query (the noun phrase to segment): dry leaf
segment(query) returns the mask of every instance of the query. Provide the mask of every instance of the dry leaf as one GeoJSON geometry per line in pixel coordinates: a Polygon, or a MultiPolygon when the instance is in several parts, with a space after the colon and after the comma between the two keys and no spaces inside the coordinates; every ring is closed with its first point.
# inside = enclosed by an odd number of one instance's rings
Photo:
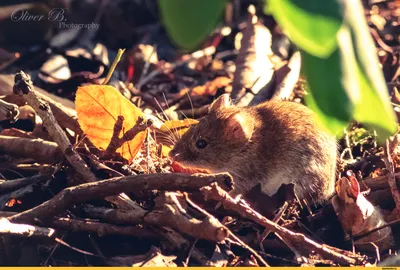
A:
{"type": "MultiPolygon", "coordinates": [[[[78,87],[75,104],[78,117],[78,121],[81,127],[93,144],[101,150],[105,150],[108,146],[112,137],[115,124],[119,115],[124,116],[123,128],[119,136],[120,138],[130,129],[135,125],[139,116],[144,117],[142,111],[125,98],[116,88],[106,85],[92,85],[88,86],[78,87]]],[[[144,131],[137,134],[134,139],[122,145],[117,151],[122,157],[131,162],[138,152],[146,136],[146,132],[144,131]]]]}
{"type": "Polygon", "coordinates": [[[17,199],[13,198],[11,199],[7,202],[6,203],[5,205],[8,207],[12,207],[16,204],[22,204],[22,201],[21,201],[17,199]]]}
{"type": "MultiPolygon", "coordinates": [[[[332,204],[347,238],[368,232],[385,224],[385,220],[379,208],[373,206],[360,192],[359,184],[353,173],[351,173],[346,176],[339,179],[336,184],[336,189],[337,195],[332,200],[332,204]]],[[[355,241],[355,245],[359,250],[369,251],[370,249],[374,250],[373,246],[369,243],[374,243],[378,246],[380,250],[387,250],[392,244],[392,235],[390,227],[385,228],[372,233],[360,239],[355,241]]]]}
{"type": "MultiPolygon", "coordinates": [[[[238,55],[235,61],[236,67],[232,84],[232,90],[231,97],[238,101],[237,106],[247,106],[252,103],[255,95],[260,95],[265,97],[264,100],[269,96],[273,85],[271,82],[274,72],[274,65],[270,60],[269,56],[273,54],[271,49],[272,41],[272,36],[270,31],[262,24],[258,22],[258,19],[255,13],[255,7],[251,4],[248,9],[249,12],[246,26],[236,42],[237,44],[240,37],[240,47],[238,50],[238,55]],[[251,93],[246,91],[246,89],[251,89],[251,93]]],[[[239,47],[238,43],[235,48],[239,47]]]]}
{"type": "MultiPolygon", "coordinates": [[[[206,83],[206,84],[194,87],[190,93],[193,96],[201,96],[205,95],[214,96],[216,95],[218,89],[225,87],[227,87],[231,85],[232,79],[228,77],[222,77],[222,76],[216,78],[212,81],[206,83]]],[[[185,88],[180,91],[180,95],[186,95],[190,90],[187,88],[185,88]]],[[[226,91],[224,92],[228,92],[230,91],[226,91]]]]}

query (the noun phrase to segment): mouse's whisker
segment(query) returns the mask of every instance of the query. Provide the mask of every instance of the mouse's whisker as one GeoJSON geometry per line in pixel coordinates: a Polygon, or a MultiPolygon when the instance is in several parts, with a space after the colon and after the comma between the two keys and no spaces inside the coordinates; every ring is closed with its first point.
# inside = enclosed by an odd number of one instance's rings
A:
{"type": "MultiPolygon", "coordinates": [[[[176,140],[179,140],[179,133],[177,129],[178,128],[174,128],[173,126],[172,130],[173,128],[172,133],[173,135],[176,140]]],[[[170,109],[168,103],[164,92],[161,94],[163,94],[164,100],[166,104],[168,109],[170,109]]]]}
{"type": "Polygon", "coordinates": [[[193,104],[191,98],[189,94],[189,92],[186,92],[187,95],[191,106],[192,116],[193,120],[194,118],[194,109],[193,104]]]}
{"type": "Polygon", "coordinates": [[[175,145],[176,143],[176,141],[172,138],[168,136],[159,136],[160,140],[164,141],[171,144],[171,145],[175,145]]]}
{"type": "Polygon", "coordinates": [[[248,180],[246,178],[232,171],[230,171],[228,172],[244,180],[248,180]]]}
{"type": "MultiPolygon", "coordinates": [[[[185,119],[189,120],[189,118],[181,111],[180,111],[185,118],[185,119]]],[[[177,134],[179,138],[180,140],[182,138],[182,134],[180,133],[177,134]]]]}
{"type": "Polygon", "coordinates": [[[179,138],[177,136],[177,132],[168,127],[167,128],[168,134],[165,135],[168,135],[174,142],[178,141],[179,138]]]}
{"type": "MultiPolygon", "coordinates": [[[[161,105],[155,97],[154,99],[155,101],[159,107],[162,113],[162,114],[167,121],[171,121],[170,120],[168,116],[165,112],[161,105]]],[[[167,126],[167,130],[170,135],[176,140],[174,132],[168,127],[167,126]]],[[[166,100],[165,95],[163,92],[163,95],[166,102],[166,100]]],[[[168,104],[167,101],[166,104],[168,104]]]]}

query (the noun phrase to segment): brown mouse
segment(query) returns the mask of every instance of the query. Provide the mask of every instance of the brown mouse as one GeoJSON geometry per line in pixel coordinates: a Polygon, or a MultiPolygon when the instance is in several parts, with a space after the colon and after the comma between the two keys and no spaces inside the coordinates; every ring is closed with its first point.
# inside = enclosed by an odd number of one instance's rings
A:
{"type": "Polygon", "coordinates": [[[316,120],[312,111],[305,106],[294,102],[284,101],[268,101],[253,107],[238,107],[231,104],[228,94],[224,94],[215,100],[210,107],[209,114],[200,119],[199,123],[189,129],[175,145],[169,156],[177,162],[189,167],[207,169],[212,172],[229,172],[235,180],[235,193],[245,195],[252,188],[260,182],[264,193],[270,196],[274,194],[282,184],[294,183],[297,196],[307,199],[315,203],[323,202],[334,194],[337,153],[337,146],[335,138],[321,129],[316,120]]]}

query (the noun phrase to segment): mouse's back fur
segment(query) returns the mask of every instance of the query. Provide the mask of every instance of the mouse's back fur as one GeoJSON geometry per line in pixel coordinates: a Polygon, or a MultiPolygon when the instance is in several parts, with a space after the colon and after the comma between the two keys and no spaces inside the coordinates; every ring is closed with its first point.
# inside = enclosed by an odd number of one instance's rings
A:
{"type": "Polygon", "coordinates": [[[261,183],[263,192],[269,195],[274,194],[282,183],[295,183],[296,194],[301,198],[306,198],[316,202],[323,201],[333,194],[337,153],[336,139],[321,130],[318,125],[311,110],[301,104],[285,101],[269,101],[254,107],[237,107],[228,104],[226,96],[218,98],[212,105],[209,114],[200,120],[198,124],[190,128],[177,143],[171,152],[171,156],[177,161],[185,165],[209,170],[213,172],[230,172],[234,178],[236,193],[245,194],[257,184],[261,183]]]}

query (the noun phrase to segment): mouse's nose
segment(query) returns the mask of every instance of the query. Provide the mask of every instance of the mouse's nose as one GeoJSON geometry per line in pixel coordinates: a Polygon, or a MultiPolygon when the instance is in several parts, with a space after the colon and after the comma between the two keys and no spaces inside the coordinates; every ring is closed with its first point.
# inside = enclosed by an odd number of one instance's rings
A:
{"type": "Polygon", "coordinates": [[[174,160],[179,156],[179,153],[175,153],[177,152],[173,150],[175,149],[171,150],[169,153],[169,157],[174,160]]]}

